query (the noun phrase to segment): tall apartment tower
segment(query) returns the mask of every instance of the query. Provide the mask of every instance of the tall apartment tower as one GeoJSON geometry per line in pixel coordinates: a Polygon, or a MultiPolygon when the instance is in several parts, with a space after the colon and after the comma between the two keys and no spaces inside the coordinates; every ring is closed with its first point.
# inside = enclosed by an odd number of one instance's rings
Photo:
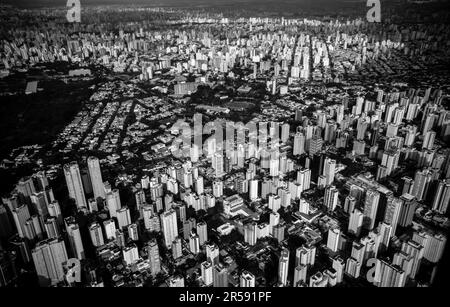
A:
{"type": "Polygon", "coordinates": [[[66,164],[63,168],[67,186],[69,193],[70,198],[74,199],[78,208],[86,207],[87,209],[87,204],[85,196],[83,187],[82,180],[78,164],[75,161],[70,163],[66,164]]]}
{"type": "Polygon", "coordinates": [[[33,261],[34,263],[39,280],[39,285],[44,286],[55,285],[59,282],[63,281],[65,276],[63,267],[63,263],[67,262],[68,258],[63,239],[55,239],[53,240],[48,240],[42,241],[33,249],[32,254],[33,261]]]}
{"type": "Polygon", "coordinates": [[[150,240],[147,246],[148,258],[150,262],[150,266],[152,275],[154,276],[158,274],[161,270],[161,267],[160,258],[158,245],[156,239],[150,240]]]}
{"type": "Polygon", "coordinates": [[[172,243],[178,235],[178,229],[177,224],[176,211],[172,209],[168,211],[163,213],[162,213],[160,217],[161,221],[162,230],[164,237],[165,243],[167,248],[171,248],[172,243]]]}
{"type": "Polygon", "coordinates": [[[100,167],[99,159],[95,157],[88,157],[87,162],[89,175],[90,177],[94,195],[95,199],[96,199],[100,198],[105,199],[106,196],[100,167]]]}

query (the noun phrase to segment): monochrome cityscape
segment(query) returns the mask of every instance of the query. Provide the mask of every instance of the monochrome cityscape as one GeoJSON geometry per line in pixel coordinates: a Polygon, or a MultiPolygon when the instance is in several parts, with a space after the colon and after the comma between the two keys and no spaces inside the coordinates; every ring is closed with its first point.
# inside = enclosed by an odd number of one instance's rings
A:
{"type": "Polygon", "coordinates": [[[448,1],[240,0],[162,0],[158,1],[20,0],[0,3],[0,287],[402,287],[432,287],[444,284],[449,261],[447,238],[450,226],[450,18],[448,1]]]}

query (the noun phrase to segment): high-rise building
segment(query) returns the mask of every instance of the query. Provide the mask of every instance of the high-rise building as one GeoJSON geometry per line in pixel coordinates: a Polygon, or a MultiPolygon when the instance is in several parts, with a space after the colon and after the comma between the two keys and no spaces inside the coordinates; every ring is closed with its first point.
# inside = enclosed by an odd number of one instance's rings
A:
{"type": "Polygon", "coordinates": [[[47,233],[47,237],[50,239],[54,239],[59,237],[60,235],[60,231],[58,223],[56,217],[48,217],[44,223],[45,232],[47,233]]]}
{"type": "Polygon", "coordinates": [[[49,202],[48,209],[49,215],[54,217],[57,219],[58,225],[62,225],[63,223],[63,218],[60,207],[59,202],[55,200],[50,203],[49,202]]]}
{"type": "Polygon", "coordinates": [[[182,250],[182,244],[181,239],[182,238],[178,237],[173,241],[172,246],[172,255],[174,259],[178,259],[179,258],[183,255],[182,250]]]}
{"type": "Polygon", "coordinates": [[[123,229],[127,227],[127,226],[131,224],[131,220],[130,211],[128,207],[123,207],[119,209],[118,209],[116,213],[119,229],[123,229]]]}
{"type": "Polygon", "coordinates": [[[350,257],[351,258],[348,258],[346,263],[345,270],[346,274],[354,278],[358,278],[360,275],[361,266],[362,264],[354,258],[350,257]]]}
{"type": "Polygon", "coordinates": [[[195,218],[191,217],[183,223],[183,236],[185,240],[189,240],[189,237],[192,230],[197,228],[196,223],[197,225],[195,218]]]}
{"type": "Polygon", "coordinates": [[[360,235],[363,222],[364,215],[363,214],[360,210],[356,209],[354,209],[354,210],[350,215],[349,225],[348,228],[348,232],[356,236],[357,238],[360,235]]]}
{"type": "Polygon", "coordinates": [[[162,230],[164,237],[165,243],[167,248],[171,248],[172,243],[178,235],[178,231],[176,215],[176,211],[172,209],[168,211],[161,214],[160,218],[161,220],[162,230]]]}
{"type": "Polygon", "coordinates": [[[66,231],[68,235],[71,248],[72,252],[74,256],[75,257],[81,260],[85,258],[85,254],[80,231],[78,224],[75,221],[75,217],[69,217],[65,219],[66,231]]]}
{"type": "Polygon", "coordinates": [[[250,180],[249,183],[249,197],[251,201],[254,201],[258,199],[259,198],[258,186],[259,183],[258,180],[250,180]]]}
{"type": "Polygon", "coordinates": [[[391,196],[387,198],[386,210],[385,208],[384,222],[392,226],[392,235],[395,235],[398,223],[400,218],[400,214],[402,209],[403,203],[401,199],[391,196]]]}
{"type": "Polygon", "coordinates": [[[17,258],[14,252],[8,252],[1,250],[0,251],[0,287],[6,287],[14,285],[14,283],[17,279],[17,275],[16,260],[17,258]]]}
{"type": "Polygon", "coordinates": [[[384,260],[377,260],[377,264],[375,276],[375,284],[379,287],[404,287],[406,282],[406,274],[402,269],[395,265],[390,264],[384,260]]]}
{"type": "Polygon", "coordinates": [[[297,176],[297,183],[299,183],[302,187],[302,192],[310,189],[311,175],[311,170],[306,168],[307,169],[302,169],[298,171],[297,176]]]}
{"type": "Polygon", "coordinates": [[[432,174],[430,170],[426,169],[422,170],[420,170],[416,172],[414,180],[414,184],[411,191],[411,195],[415,196],[418,201],[425,199],[429,188],[430,183],[432,179],[432,174]]]}
{"type": "Polygon", "coordinates": [[[374,228],[376,220],[379,201],[380,199],[380,193],[377,191],[373,189],[369,189],[366,193],[364,204],[364,214],[363,227],[369,230],[371,230],[374,228]]]}
{"type": "Polygon", "coordinates": [[[435,136],[436,138],[436,132],[432,131],[427,131],[424,136],[422,147],[422,149],[425,149],[432,150],[434,146],[435,136]]]}
{"type": "Polygon", "coordinates": [[[66,248],[62,239],[55,239],[51,240],[45,240],[38,243],[32,251],[32,256],[40,286],[46,286],[55,285],[64,280],[65,275],[63,265],[68,259],[66,248]]]}
{"type": "Polygon", "coordinates": [[[128,236],[129,240],[134,241],[138,241],[139,239],[138,225],[135,223],[131,223],[133,224],[129,224],[127,228],[128,236]]]}
{"type": "Polygon", "coordinates": [[[197,233],[199,237],[199,242],[200,246],[204,246],[203,245],[208,239],[207,226],[206,222],[202,222],[204,221],[197,223],[197,233]]]}
{"type": "Polygon", "coordinates": [[[443,180],[439,181],[433,201],[432,208],[433,210],[437,211],[442,214],[446,214],[447,213],[450,202],[450,179],[445,179],[447,180],[443,180]]]}
{"type": "Polygon", "coordinates": [[[289,250],[287,249],[283,249],[280,256],[279,260],[278,275],[278,282],[284,286],[287,285],[287,281],[289,264],[289,250]]]}
{"type": "Polygon", "coordinates": [[[297,133],[296,133],[294,137],[293,154],[296,155],[303,155],[301,154],[305,153],[305,135],[299,132],[297,133]]]}
{"type": "Polygon", "coordinates": [[[213,284],[213,267],[212,263],[208,261],[205,261],[201,263],[201,273],[202,279],[205,285],[205,286],[209,286],[213,284]]]}
{"type": "Polygon", "coordinates": [[[296,287],[297,287],[299,283],[306,282],[307,274],[307,266],[305,265],[297,265],[299,266],[295,267],[294,273],[294,277],[293,286],[296,287]]]}
{"type": "Polygon", "coordinates": [[[116,238],[116,226],[114,220],[110,219],[103,222],[103,225],[105,230],[106,240],[108,241],[117,239],[116,238]]]}
{"type": "Polygon", "coordinates": [[[337,252],[339,249],[339,245],[341,237],[341,230],[337,227],[333,228],[330,228],[328,232],[327,247],[327,248],[333,252],[337,252]]]}
{"type": "Polygon", "coordinates": [[[189,244],[190,252],[194,254],[195,255],[199,253],[200,251],[199,235],[192,231],[189,237],[189,244]]]}
{"type": "Polygon", "coordinates": [[[333,183],[335,174],[336,164],[336,160],[330,159],[327,157],[325,160],[323,172],[324,177],[325,175],[326,181],[326,185],[330,185],[333,183]]]}
{"type": "Polygon", "coordinates": [[[343,259],[338,255],[333,258],[332,259],[332,267],[336,272],[337,273],[336,282],[338,284],[342,282],[345,269],[345,263],[343,259]]]}
{"type": "Polygon", "coordinates": [[[281,135],[281,142],[286,143],[289,138],[290,127],[288,123],[284,123],[282,126],[281,135]]]}
{"type": "Polygon", "coordinates": [[[316,254],[316,247],[314,246],[302,246],[296,249],[296,259],[295,266],[301,265],[314,266],[315,262],[316,254]]]}
{"type": "Polygon", "coordinates": [[[106,196],[100,167],[99,159],[95,157],[88,157],[87,162],[89,174],[95,199],[96,199],[100,198],[105,199],[106,196]]]}
{"type": "Polygon", "coordinates": [[[155,276],[161,271],[161,267],[159,251],[158,245],[156,239],[153,239],[148,242],[147,247],[148,260],[150,261],[150,270],[153,276],[155,276]]]}
{"type": "Polygon", "coordinates": [[[414,232],[413,237],[413,241],[418,243],[424,247],[424,253],[423,257],[432,263],[438,263],[441,259],[443,255],[447,240],[446,236],[441,233],[433,233],[430,231],[423,230],[414,232]]]}
{"type": "Polygon", "coordinates": [[[214,180],[213,183],[213,196],[217,198],[222,197],[223,195],[223,182],[220,180],[214,180]]]}
{"type": "Polygon", "coordinates": [[[27,205],[21,205],[12,211],[13,218],[20,238],[25,238],[25,225],[26,221],[30,218],[30,213],[27,205]]]}
{"type": "Polygon", "coordinates": [[[87,208],[87,204],[83,186],[80,172],[78,164],[75,162],[71,162],[71,163],[64,165],[64,173],[69,194],[70,198],[74,199],[77,206],[77,208],[87,208]]]}
{"type": "Polygon", "coordinates": [[[255,287],[256,281],[256,279],[254,275],[248,271],[246,270],[244,270],[241,275],[240,278],[240,287],[255,287]]]}
{"type": "Polygon", "coordinates": [[[398,224],[399,225],[403,227],[407,227],[411,225],[417,206],[417,202],[414,196],[410,194],[403,194],[400,198],[400,200],[404,203],[402,204],[398,224]]]}
{"type": "Polygon", "coordinates": [[[33,208],[36,213],[43,218],[45,218],[48,214],[48,204],[47,199],[45,195],[45,192],[41,191],[42,192],[37,192],[33,193],[30,197],[33,208]]]}
{"type": "Polygon", "coordinates": [[[104,241],[102,232],[100,224],[99,224],[95,222],[89,226],[89,231],[92,243],[95,247],[99,247],[104,245],[104,241]]]}
{"type": "Polygon", "coordinates": [[[126,266],[131,265],[139,261],[139,255],[137,246],[134,243],[123,248],[122,253],[123,259],[126,266]]]}
{"type": "Polygon", "coordinates": [[[228,268],[221,264],[215,264],[213,267],[213,287],[228,287],[229,282],[228,281],[228,268]]]}
{"type": "Polygon", "coordinates": [[[336,187],[334,186],[328,186],[325,190],[324,200],[324,204],[328,211],[333,211],[335,210],[338,203],[338,191],[336,187]]]}
{"type": "Polygon", "coordinates": [[[413,280],[414,279],[420,268],[420,267],[424,253],[424,247],[415,241],[410,240],[402,243],[401,251],[408,255],[413,257],[413,261],[410,276],[413,280]]]}
{"type": "Polygon", "coordinates": [[[277,240],[278,242],[282,242],[284,240],[285,230],[286,227],[284,223],[282,225],[281,223],[274,226],[273,227],[273,238],[277,240]]]}
{"type": "Polygon", "coordinates": [[[109,212],[110,218],[117,217],[117,211],[121,209],[121,204],[119,190],[117,189],[113,189],[112,191],[107,193],[106,196],[106,204],[109,212]]]}
{"type": "Polygon", "coordinates": [[[219,248],[216,244],[212,243],[213,244],[207,244],[206,247],[206,256],[207,260],[214,264],[218,264],[219,262],[219,248]]]}
{"type": "Polygon", "coordinates": [[[252,222],[247,224],[244,226],[244,240],[250,245],[255,245],[257,240],[257,224],[256,222],[252,222]]]}
{"type": "Polygon", "coordinates": [[[313,156],[321,151],[323,146],[323,139],[320,137],[316,135],[314,135],[310,141],[309,150],[309,155],[312,156],[313,156]]]}

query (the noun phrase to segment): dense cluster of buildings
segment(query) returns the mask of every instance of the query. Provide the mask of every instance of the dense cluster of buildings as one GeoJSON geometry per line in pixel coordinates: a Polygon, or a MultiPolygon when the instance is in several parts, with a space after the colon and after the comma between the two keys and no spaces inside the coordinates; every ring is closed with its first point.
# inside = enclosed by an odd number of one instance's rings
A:
{"type": "Polygon", "coordinates": [[[424,64],[423,54],[433,51],[437,62],[445,42],[441,30],[419,26],[414,30],[394,25],[382,29],[359,20],[350,21],[271,18],[230,19],[210,17],[194,22],[185,18],[162,30],[152,30],[147,23],[135,23],[131,29],[118,25],[117,31],[95,32],[95,25],[82,25],[90,30],[63,36],[35,29],[23,41],[23,29],[11,29],[11,40],[0,43],[3,68],[12,71],[39,63],[59,61],[101,65],[111,70],[111,79],[98,85],[90,100],[55,140],[47,155],[58,153],[72,157],[53,165],[46,165],[18,181],[15,189],[3,197],[0,207],[0,286],[13,285],[20,279],[21,269],[31,272],[40,286],[225,286],[329,287],[341,285],[395,287],[432,285],[446,246],[450,197],[450,111],[445,77],[439,85],[432,82],[434,75],[414,86],[398,81],[405,71],[424,64]],[[182,146],[180,155],[173,155],[174,143],[184,132],[171,126],[180,119],[196,126],[195,116],[203,116],[215,125],[200,136],[204,148],[182,146]],[[193,96],[206,89],[212,94],[208,101],[196,102],[193,96]],[[80,280],[73,281],[72,259],[79,260],[80,280]],[[60,189],[57,178],[63,178],[64,198],[56,199],[54,189],[60,189]],[[230,128],[229,124],[245,115],[248,121],[230,128]],[[227,143],[216,142],[218,135],[227,135],[227,143]],[[260,108],[248,115],[248,104],[260,108]],[[113,78],[119,73],[130,78],[113,78]]]}

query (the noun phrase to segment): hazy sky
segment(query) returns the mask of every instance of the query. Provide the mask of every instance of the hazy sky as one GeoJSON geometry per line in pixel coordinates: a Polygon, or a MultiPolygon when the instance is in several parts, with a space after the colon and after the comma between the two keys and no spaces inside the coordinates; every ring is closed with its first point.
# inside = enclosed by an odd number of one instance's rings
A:
{"type": "MultiPolygon", "coordinates": [[[[202,5],[206,6],[227,5],[238,5],[243,3],[247,4],[251,3],[257,5],[267,3],[274,3],[297,4],[301,6],[315,6],[319,4],[342,2],[360,2],[364,5],[365,0],[81,0],[81,5],[86,4],[84,5],[119,4],[146,4],[156,6],[187,6],[191,5],[195,6],[202,5]]],[[[0,0],[0,3],[11,4],[20,7],[31,7],[54,6],[65,6],[68,0],[0,0]]]]}

